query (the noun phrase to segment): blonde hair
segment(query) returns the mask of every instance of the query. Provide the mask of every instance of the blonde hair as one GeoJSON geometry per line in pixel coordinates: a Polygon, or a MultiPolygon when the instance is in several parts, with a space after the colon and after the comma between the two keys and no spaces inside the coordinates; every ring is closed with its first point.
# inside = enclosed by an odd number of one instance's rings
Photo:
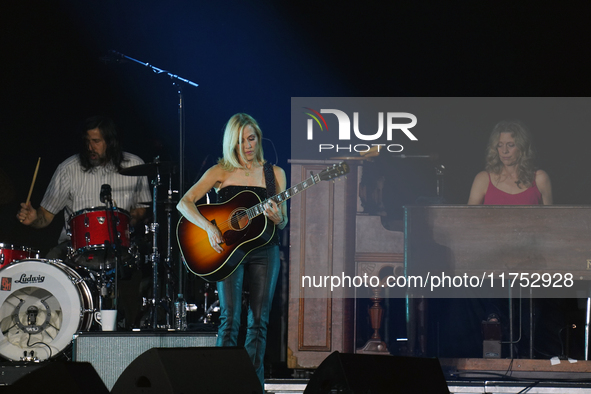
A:
{"type": "Polygon", "coordinates": [[[501,133],[510,133],[514,140],[519,153],[516,166],[518,180],[517,185],[523,185],[528,187],[534,182],[536,169],[534,164],[535,154],[532,144],[532,139],[530,134],[526,127],[521,123],[516,121],[502,121],[495,126],[489,138],[487,149],[485,170],[490,173],[500,175],[503,168],[503,164],[500,159],[497,147],[501,133]]]}
{"type": "Polygon", "coordinates": [[[264,158],[262,144],[262,132],[256,120],[249,115],[244,113],[237,113],[229,119],[225,127],[223,141],[223,157],[217,161],[225,171],[232,171],[237,168],[244,168],[240,162],[240,158],[246,161],[242,149],[243,130],[250,125],[254,131],[258,141],[255,154],[255,162],[264,164],[264,158]]]}

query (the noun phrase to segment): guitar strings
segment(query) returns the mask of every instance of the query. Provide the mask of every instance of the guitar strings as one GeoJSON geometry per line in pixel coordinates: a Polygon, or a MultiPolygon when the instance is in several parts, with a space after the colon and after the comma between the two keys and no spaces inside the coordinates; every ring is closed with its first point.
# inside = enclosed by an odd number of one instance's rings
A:
{"type": "Polygon", "coordinates": [[[224,230],[236,229],[231,225],[232,221],[238,221],[238,222],[242,220],[246,217],[248,217],[248,218],[248,223],[250,223],[250,220],[257,216],[258,216],[258,214],[253,216],[251,219],[248,215],[248,210],[252,209],[254,206],[253,207],[246,209],[235,214],[231,216],[226,220],[218,224],[218,227],[221,231],[224,230]]]}
{"type": "Polygon", "coordinates": [[[313,184],[321,181],[317,174],[296,185],[291,187],[276,195],[263,201],[232,216],[227,220],[219,223],[218,228],[223,232],[226,230],[235,229],[230,225],[233,220],[239,221],[243,219],[248,215],[248,211],[251,210],[258,205],[260,205],[260,212],[253,215],[253,216],[248,218],[248,225],[252,219],[261,214],[264,210],[262,207],[269,201],[273,201],[278,205],[290,198],[293,194],[294,187],[299,191],[307,189],[311,185],[301,188],[300,187],[304,184],[309,181],[313,184]],[[283,200],[277,201],[277,197],[281,196],[283,194],[283,200]]]}
{"type": "MultiPolygon", "coordinates": [[[[251,210],[258,205],[261,205],[261,212],[263,211],[262,206],[264,206],[267,202],[271,200],[277,203],[278,202],[271,198],[260,203],[255,205],[252,207],[239,212],[232,216],[228,219],[218,224],[218,228],[223,232],[227,230],[233,230],[231,229],[237,230],[231,225],[232,221],[240,221],[246,217],[248,218],[248,223],[257,216],[262,213],[255,214],[253,217],[248,217],[248,210],[251,210]]],[[[244,228],[247,226],[243,227],[244,228]]]]}
{"type": "MultiPolygon", "coordinates": [[[[218,225],[219,231],[234,229],[231,225],[231,222],[234,220],[239,221],[248,215],[248,211],[251,210],[258,205],[260,205],[260,212],[255,214],[254,216],[248,218],[248,223],[250,223],[250,220],[261,214],[265,210],[262,208],[268,201],[272,201],[279,205],[281,203],[286,201],[290,197],[284,198],[292,195],[294,187],[291,187],[282,192],[255,205],[240,212],[235,215],[231,216],[228,220],[222,222],[218,225]],[[277,198],[281,195],[283,195],[283,200],[277,201],[277,198]]],[[[296,187],[300,187],[305,181],[295,186],[296,187]]],[[[320,182],[320,179],[317,179],[316,182],[320,182]]],[[[306,181],[313,180],[311,178],[306,181]]],[[[305,186],[304,190],[307,188],[305,186]]]]}

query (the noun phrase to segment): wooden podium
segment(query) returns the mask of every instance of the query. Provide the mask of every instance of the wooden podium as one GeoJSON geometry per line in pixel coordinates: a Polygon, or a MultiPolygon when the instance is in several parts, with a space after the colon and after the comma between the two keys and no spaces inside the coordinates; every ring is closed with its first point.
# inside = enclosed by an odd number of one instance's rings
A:
{"type": "MultiPolygon", "coordinates": [[[[288,368],[305,369],[318,367],[326,357],[336,350],[342,353],[389,354],[378,334],[381,309],[380,300],[381,294],[372,294],[368,290],[358,295],[354,288],[347,291],[336,289],[332,294],[330,288],[310,289],[301,287],[297,280],[304,275],[320,277],[335,275],[379,275],[383,269],[400,275],[403,268],[403,233],[399,231],[388,231],[382,225],[379,215],[364,214],[358,196],[363,160],[347,159],[350,169],[349,175],[334,182],[323,182],[293,197],[291,201],[290,222],[290,291],[288,325],[288,368]],[[368,312],[374,326],[374,337],[366,344],[355,343],[356,321],[367,321],[368,310],[358,311],[355,307],[355,297],[374,298],[374,308],[368,312]]],[[[291,184],[295,184],[310,176],[310,171],[317,172],[338,161],[318,161],[292,160],[291,184]]]]}
{"type": "MultiPolygon", "coordinates": [[[[334,351],[348,353],[353,351],[353,332],[352,299],[331,297],[330,288],[314,289],[300,288],[298,281],[304,275],[321,276],[345,273],[353,275],[354,269],[355,219],[357,200],[357,165],[349,162],[350,172],[347,178],[331,182],[322,182],[291,198],[290,217],[290,290],[288,321],[288,353],[287,358],[288,368],[301,369],[318,367],[323,360],[334,351]],[[319,294],[319,298],[309,298],[307,292],[313,290],[315,294],[319,294]]],[[[317,173],[337,161],[299,161],[291,160],[291,184],[296,184],[309,177],[311,171],[317,173]]]]}

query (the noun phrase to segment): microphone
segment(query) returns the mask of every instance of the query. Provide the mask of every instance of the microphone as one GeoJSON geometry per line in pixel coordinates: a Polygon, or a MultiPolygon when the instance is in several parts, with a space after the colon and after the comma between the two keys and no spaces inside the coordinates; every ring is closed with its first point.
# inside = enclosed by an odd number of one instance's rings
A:
{"type": "Polygon", "coordinates": [[[44,325],[39,326],[36,323],[39,310],[36,306],[29,306],[26,312],[27,314],[27,326],[23,327],[24,331],[30,335],[37,334],[43,331],[44,325]]]}
{"type": "Polygon", "coordinates": [[[39,311],[37,307],[35,306],[30,306],[27,310],[27,321],[29,326],[36,326],[36,322],[38,313],[39,311]]]}
{"type": "Polygon", "coordinates": [[[100,199],[101,203],[111,202],[112,201],[111,196],[111,186],[108,184],[103,184],[101,187],[100,195],[100,199]]]}

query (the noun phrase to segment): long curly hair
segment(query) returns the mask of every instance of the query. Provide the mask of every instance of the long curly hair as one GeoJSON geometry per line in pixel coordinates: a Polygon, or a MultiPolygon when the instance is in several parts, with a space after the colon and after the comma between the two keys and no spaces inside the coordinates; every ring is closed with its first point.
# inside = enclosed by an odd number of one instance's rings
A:
{"type": "Polygon", "coordinates": [[[504,166],[500,159],[497,147],[501,133],[510,133],[514,140],[519,153],[516,165],[517,177],[517,185],[527,187],[531,186],[535,178],[535,174],[537,169],[535,165],[535,152],[533,148],[531,135],[526,127],[521,123],[517,121],[502,121],[495,126],[489,138],[487,149],[485,170],[490,173],[500,175],[504,166]]]}
{"type": "Polygon", "coordinates": [[[218,159],[218,164],[220,164],[224,170],[231,171],[237,168],[244,168],[240,162],[238,155],[243,155],[242,150],[242,139],[243,131],[247,126],[251,126],[254,131],[258,141],[255,156],[255,161],[259,163],[264,163],[264,157],[262,145],[262,132],[256,120],[248,114],[242,113],[237,113],[229,119],[225,127],[223,142],[223,158],[218,159]]]}
{"type": "Polygon", "coordinates": [[[96,128],[99,129],[104,139],[107,146],[105,155],[107,163],[111,162],[118,171],[122,169],[121,165],[123,161],[123,151],[119,139],[116,126],[114,122],[111,118],[104,116],[93,116],[86,119],[84,123],[81,135],[82,137],[82,144],[80,154],[80,161],[84,171],[89,171],[93,166],[90,161],[88,150],[87,132],[96,128]]]}

